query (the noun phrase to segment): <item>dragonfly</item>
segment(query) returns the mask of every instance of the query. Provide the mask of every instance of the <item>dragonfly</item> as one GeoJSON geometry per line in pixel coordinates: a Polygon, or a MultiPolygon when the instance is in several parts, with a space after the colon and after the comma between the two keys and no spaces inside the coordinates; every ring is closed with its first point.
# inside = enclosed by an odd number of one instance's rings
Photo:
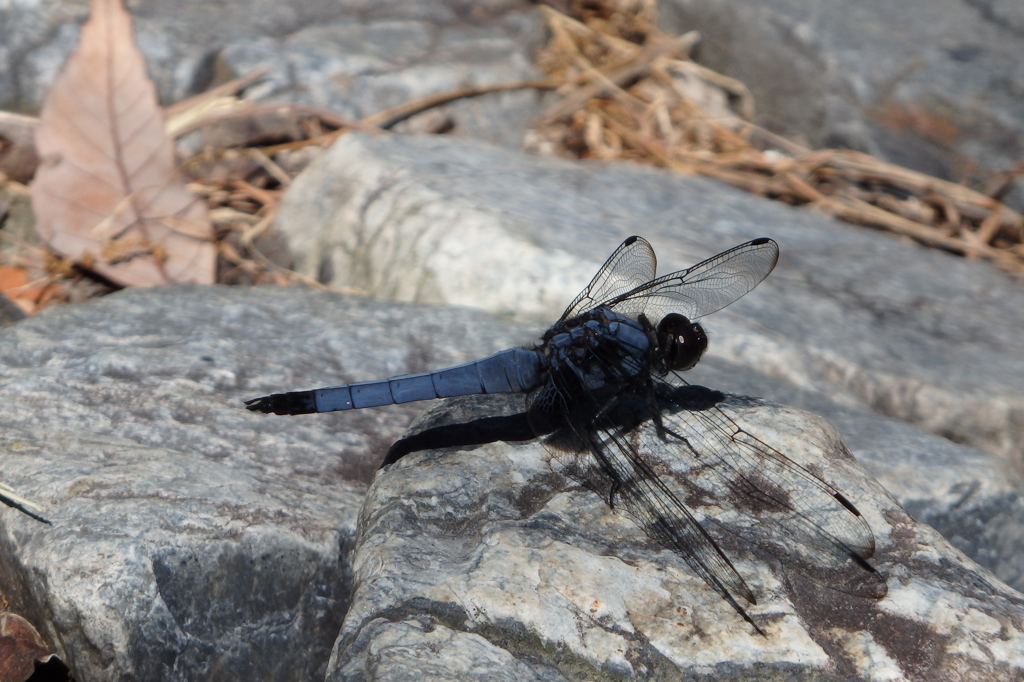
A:
{"type": "Polygon", "coordinates": [[[763,237],[741,244],[686,269],[656,277],[656,255],[644,238],[632,235],[619,246],[534,347],[506,349],[482,359],[435,371],[338,386],[274,394],[246,401],[247,410],[292,415],[356,409],[440,398],[485,394],[525,393],[525,410],[520,414],[482,419],[471,425],[442,426],[401,439],[389,451],[381,467],[394,463],[412,451],[435,447],[539,438],[564,472],[601,496],[612,509],[622,508],[653,541],[674,552],[760,635],[767,635],[741,603],[756,604],[755,595],[721,546],[727,537],[752,539],[782,561],[800,567],[841,592],[879,600],[886,592],[886,581],[867,560],[875,553],[874,537],[861,512],[838,490],[740,426],[723,410],[723,393],[688,384],[680,374],[694,367],[708,348],[708,336],[698,320],[744,297],[771,273],[780,257],[777,242],[763,237]]]}

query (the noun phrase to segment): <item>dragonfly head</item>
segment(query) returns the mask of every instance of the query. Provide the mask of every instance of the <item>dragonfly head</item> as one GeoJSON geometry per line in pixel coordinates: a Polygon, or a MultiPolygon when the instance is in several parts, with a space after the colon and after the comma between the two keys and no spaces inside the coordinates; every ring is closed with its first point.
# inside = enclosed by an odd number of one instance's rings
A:
{"type": "Polygon", "coordinates": [[[708,341],[706,334],[700,324],[692,322],[686,317],[677,313],[670,313],[662,319],[657,328],[658,345],[663,354],[662,358],[667,370],[682,371],[688,370],[696,365],[700,358],[707,349],[708,341]]]}

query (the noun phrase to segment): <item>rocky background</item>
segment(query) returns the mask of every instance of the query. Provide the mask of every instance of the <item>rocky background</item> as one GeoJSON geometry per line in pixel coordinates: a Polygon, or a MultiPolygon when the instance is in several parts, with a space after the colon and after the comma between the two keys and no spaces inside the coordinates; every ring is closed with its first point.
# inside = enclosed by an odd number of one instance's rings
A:
{"type": "MultiPolygon", "coordinates": [[[[737,190],[712,179],[631,164],[555,159],[532,125],[559,100],[556,91],[523,89],[466,98],[401,119],[388,132],[348,132],[323,151],[307,152],[277,211],[272,242],[295,272],[328,288],[175,285],[125,290],[84,303],[52,307],[0,330],[0,481],[42,506],[50,527],[8,508],[0,512],[0,594],[79,680],[424,679],[1019,679],[1024,673],[1024,343],[1024,288],[990,261],[968,259],[737,190]],[[759,598],[751,613],[769,634],[759,637],[674,554],[652,544],[628,519],[553,471],[536,443],[418,453],[379,473],[376,465],[424,405],[285,418],[246,413],[241,400],[277,391],[331,385],[438,368],[536,340],[624,237],[635,233],[651,240],[667,273],[759,235],[778,240],[783,254],[776,271],[751,295],[706,320],[712,349],[688,380],[730,393],[726,405],[742,423],[842,490],[863,512],[877,539],[873,563],[888,581],[889,596],[876,602],[822,588],[779,563],[738,546],[728,552],[759,598]]],[[[701,32],[694,59],[748,86],[762,125],[816,146],[847,146],[951,181],[1011,167],[1024,153],[1024,15],[1014,2],[905,4],[786,1],[676,0],[658,5],[665,33],[701,32]]],[[[264,3],[148,2],[130,4],[140,48],[165,105],[257,68],[268,69],[246,94],[259,102],[298,102],[356,120],[447,89],[542,78],[534,58],[548,39],[542,7],[524,2],[264,3]]],[[[26,2],[0,7],[0,108],[32,115],[74,44],[88,8],[82,2],[26,2]]],[[[1011,182],[1002,201],[1018,212],[1024,200],[1011,182]]],[[[438,408],[461,415],[482,408],[472,401],[438,408]]],[[[201,150],[205,137],[180,137],[179,149],[201,150]]]]}

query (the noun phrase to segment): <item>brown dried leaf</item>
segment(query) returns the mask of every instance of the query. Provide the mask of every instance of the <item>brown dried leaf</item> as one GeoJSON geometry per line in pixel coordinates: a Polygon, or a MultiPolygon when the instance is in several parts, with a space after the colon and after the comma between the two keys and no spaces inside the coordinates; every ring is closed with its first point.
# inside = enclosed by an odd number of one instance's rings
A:
{"type": "Polygon", "coordinates": [[[92,0],[90,19],[83,26],[79,43],[45,99],[36,133],[36,145],[42,163],[30,188],[38,231],[54,250],[122,285],[149,286],[185,281],[213,283],[216,254],[205,204],[189,193],[177,175],[172,143],[166,134],[154,87],[146,75],[144,61],[133,40],[130,17],[119,0],[92,0]]]}

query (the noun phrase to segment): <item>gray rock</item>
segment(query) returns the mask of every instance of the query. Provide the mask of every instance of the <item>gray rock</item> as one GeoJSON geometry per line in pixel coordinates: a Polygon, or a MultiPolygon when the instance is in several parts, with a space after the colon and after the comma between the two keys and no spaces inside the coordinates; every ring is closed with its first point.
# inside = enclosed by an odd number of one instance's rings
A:
{"type": "MultiPolygon", "coordinates": [[[[415,454],[377,476],[357,544],[353,538],[364,489],[384,451],[421,405],[289,418],[250,414],[239,401],[272,391],[328,385],[442,367],[534,340],[539,327],[505,321],[468,309],[389,303],[308,290],[177,287],[121,292],[96,303],[51,310],[0,333],[3,481],[44,506],[55,527],[46,527],[9,510],[0,512],[0,584],[3,598],[34,623],[80,679],[310,679],[331,670],[334,678],[424,676],[441,679],[559,679],[573,670],[618,672],[670,670],[695,652],[725,642],[748,648],[693,660],[719,674],[750,673],[754,656],[774,671],[864,671],[864,659],[884,672],[904,665],[905,640],[883,631],[928,588],[949,598],[938,611],[912,613],[898,631],[923,640],[935,633],[966,646],[966,670],[998,670],[1019,646],[1013,593],[946,545],[927,527],[913,524],[845,455],[825,455],[827,474],[864,509],[879,541],[878,565],[890,580],[890,598],[880,603],[812,591],[766,558],[729,549],[758,593],[758,611],[774,631],[767,643],[742,631],[743,622],[672,554],[653,547],[634,525],[588,492],[565,484],[537,443],[415,454]],[[1005,640],[995,641],[988,625],[993,614],[1006,616],[1005,640]],[[978,588],[970,599],[948,587],[951,580],[978,588]],[[436,562],[458,577],[439,587],[436,562]],[[677,633],[700,627],[700,639],[682,643],[677,633]],[[866,612],[868,635],[849,635],[866,612]],[[382,568],[375,563],[394,551],[403,557],[382,568]],[[350,602],[356,605],[340,638],[335,641],[350,602]],[[950,562],[946,574],[936,573],[938,556],[950,562]],[[819,612],[834,601],[851,611],[819,612]],[[970,640],[958,618],[979,630],[970,640]],[[814,655],[794,664],[798,651],[814,655]],[[946,614],[946,631],[933,621],[946,614]]],[[[854,453],[879,458],[895,476],[884,484],[919,494],[954,481],[927,468],[930,452],[961,460],[955,475],[982,477],[968,507],[998,488],[1001,473],[985,467],[994,457],[977,452],[711,357],[700,381],[710,386],[816,402],[819,411],[844,414],[859,441],[854,453]],[[930,473],[906,480],[908,467],[930,473]]],[[[744,409],[762,437],[785,424],[818,441],[815,462],[838,445],[826,426],[769,406],[744,409]]],[[[986,550],[1019,567],[1019,533],[986,550]]],[[[1019,501],[996,522],[1020,529],[1019,501]]],[[[442,413],[461,419],[482,408],[460,413],[449,402],[442,413]]],[[[929,652],[920,665],[951,661],[929,652]]]]}
{"type": "MultiPolygon", "coordinates": [[[[269,65],[271,72],[250,94],[257,99],[320,105],[347,116],[361,117],[414,98],[460,87],[539,78],[530,53],[545,39],[541,16],[523,0],[467,3],[460,0],[372,3],[355,0],[339,3],[309,0],[284,4],[259,0],[239,0],[227,3],[181,2],[150,2],[131,8],[137,40],[162,102],[173,103],[207,88],[217,80],[269,65]]],[[[78,31],[88,12],[84,4],[33,1],[0,8],[0,21],[9,37],[0,48],[0,108],[37,112],[44,94],[77,42],[78,31]]],[[[421,131],[440,127],[519,148],[529,121],[541,111],[542,95],[526,90],[488,95],[427,112],[404,123],[404,129],[421,131]]]]}
{"type": "Polygon", "coordinates": [[[1009,1],[891,3],[879,0],[854,3],[811,0],[667,0],[659,4],[663,26],[669,31],[699,30],[703,37],[697,58],[706,65],[743,81],[753,92],[761,120],[771,127],[781,126],[808,137],[814,145],[855,148],[925,172],[959,181],[973,162],[990,169],[1007,169],[1024,154],[1024,15],[1020,3],[1009,1]]]}
{"type": "MultiPolygon", "coordinates": [[[[819,417],[781,407],[734,398],[726,400],[727,410],[741,424],[835,484],[858,505],[875,534],[878,548],[874,561],[888,581],[889,595],[879,602],[842,593],[787,565],[742,548],[734,537],[725,550],[756,593],[758,604],[749,610],[768,635],[761,638],[675,555],[652,543],[622,514],[612,512],[594,492],[568,487],[551,469],[547,452],[537,443],[412,453],[380,474],[369,490],[353,555],[355,592],[327,679],[413,679],[416,674],[438,674],[438,679],[482,679],[511,655],[506,672],[520,679],[670,678],[719,679],[783,678],[788,679],[1014,679],[1024,674],[1024,598],[966,558],[929,527],[915,522],[849,455],[836,432],[819,417]],[[435,664],[438,657],[456,664],[449,671],[435,664]]],[[[436,412],[462,409],[472,412],[483,398],[450,400],[436,412]]],[[[658,458],[673,467],[671,452],[658,458]]]]}
{"type": "MultiPolygon", "coordinates": [[[[271,69],[269,77],[257,87],[261,98],[316,104],[355,119],[428,95],[457,88],[536,79],[542,77],[532,62],[531,51],[538,49],[545,32],[538,16],[520,11],[504,15],[503,20],[477,26],[462,22],[438,24],[428,20],[399,18],[365,19],[350,16],[338,22],[310,27],[281,39],[267,37],[228,46],[219,57],[224,68],[239,74],[265,67],[271,69]]],[[[410,132],[441,128],[519,149],[530,122],[541,112],[542,94],[530,89],[488,95],[434,109],[402,123],[397,129],[410,132]]]]}
{"type": "Polygon", "coordinates": [[[0,477],[22,495],[42,504],[52,528],[0,506],[0,593],[13,610],[29,619],[80,679],[321,679],[351,595],[349,551],[365,487],[387,447],[418,410],[413,406],[334,417],[274,419],[244,411],[241,400],[279,389],[413,371],[435,363],[452,364],[515,342],[507,327],[474,324],[480,313],[418,310],[308,291],[179,286],[123,292],[93,303],[50,310],[0,331],[0,477]]]}

